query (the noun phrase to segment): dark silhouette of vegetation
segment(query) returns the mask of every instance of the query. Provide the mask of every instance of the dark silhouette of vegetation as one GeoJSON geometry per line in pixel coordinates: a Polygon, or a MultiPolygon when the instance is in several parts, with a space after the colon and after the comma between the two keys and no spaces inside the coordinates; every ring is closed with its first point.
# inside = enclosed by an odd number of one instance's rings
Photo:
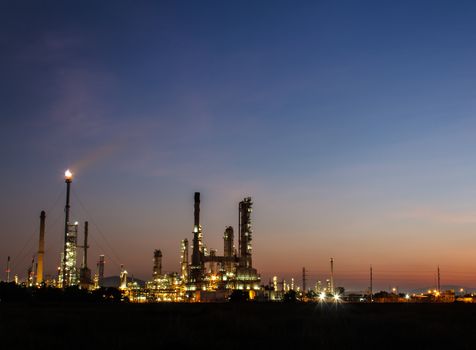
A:
{"type": "Polygon", "coordinates": [[[234,291],[230,294],[229,301],[232,302],[245,302],[249,301],[249,294],[247,291],[241,290],[232,290],[234,291]]]}
{"type": "Polygon", "coordinates": [[[315,291],[311,290],[310,290],[306,293],[306,297],[310,299],[313,299],[317,298],[317,293],[315,291]]]}
{"type": "Polygon", "coordinates": [[[4,282],[0,282],[0,302],[13,302],[26,301],[30,296],[29,289],[21,287],[14,283],[13,282],[9,283],[4,282]]]}
{"type": "Polygon", "coordinates": [[[12,283],[0,282],[0,303],[21,302],[91,302],[95,303],[102,302],[119,302],[125,300],[120,290],[116,288],[102,288],[92,291],[81,289],[77,287],[69,287],[63,290],[58,288],[48,287],[44,286],[39,288],[30,288],[12,283]]]}
{"type": "Polygon", "coordinates": [[[297,295],[296,291],[292,290],[290,290],[284,294],[283,297],[283,302],[292,303],[296,302],[297,300],[297,295]]]}

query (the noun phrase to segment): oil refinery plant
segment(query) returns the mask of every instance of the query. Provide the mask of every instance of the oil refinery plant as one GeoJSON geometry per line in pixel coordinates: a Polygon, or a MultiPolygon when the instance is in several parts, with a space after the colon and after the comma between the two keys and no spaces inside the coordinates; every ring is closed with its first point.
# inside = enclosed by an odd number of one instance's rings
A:
{"type": "MultiPolygon", "coordinates": [[[[153,261],[153,279],[147,283],[147,287],[142,297],[148,301],[211,301],[225,299],[230,295],[233,290],[241,290],[248,291],[251,299],[260,288],[260,278],[256,269],[252,267],[252,227],[251,222],[252,202],[250,197],[245,198],[239,203],[238,212],[238,249],[235,249],[234,238],[234,230],[232,226],[226,227],[223,237],[224,245],[222,255],[218,255],[215,249],[208,250],[203,241],[203,234],[200,222],[200,193],[196,192],[194,196],[194,216],[193,235],[190,255],[189,250],[189,242],[187,238],[181,240],[181,256],[180,273],[162,274],[162,254],[160,250],[155,250],[153,261]]],[[[131,289],[131,297],[134,301],[141,291],[131,289]]]]}
{"type": "Polygon", "coordinates": [[[52,287],[66,290],[71,287],[89,291],[105,287],[115,287],[119,289],[121,297],[132,302],[204,302],[225,301],[234,295],[262,301],[285,301],[293,295],[303,301],[326,302],[336,303],[341,301],[360,302],[476,302],[476,295],[468,295],[461,287],[458,297],[453,289],[443,290],[440,281],[440,269],[438,265],[436,288],[420,294],[407,294],[397,293],[397,287],[390,292],[373,293],[373,269],[370,265],[369,286],[368,290],[345,294],[345,288],[336,287],[334,277],[334,257],[329,260],[330,274],[324,283],[318,280],[313,288],[308,285],[308,271],[302,267],[302,287],[297,286],[293,277],[288,284],[285,279],[279,280],[276,275],[265,285],[261,285],[261,277],[253,266],[252,251],[252,221],[253,203],[251,197],[244,198],[238,205],[238,225],[236,233],[232,226],[226,226],[223,235],[223,251],[220,255],[216,249],[208,249],[205,243],[200,218],[200,192],[194,192],[194,210],[192,236],[183,238],[180,243],[180,263],[179,272],[165,273],[162,268],[162,251],[156,248],[153,252],[151,280],[146,282],[128,277],[128,271],[121,264],[119,276],[105,277],[105,254],[99,256],[94,275],[88,265],[88,247],[89,226],[86,220],[82,226],[84,231],[82,243],[79,239],[80,223],[70,218],[70,198],[73,175],[68,169],[65,173],[66,193],[66,203],[64,209],[64,238],[60,261],[56,276],[44,274],[46,211],[41,211],[40,217],[38,250],[28,266],[26,280],[20,282],[17,273],[11,280],[11,259],[8,255],[5,273],[7,282],[30,288],[52,287]],[[78,264],[82,251],[82,262],[78,264]],[[235,247],[235,232],[237,237],[235,247]]]}
{"type": "MultiPolygon", "coordinates": [[[[186,238],[181,241],[180,250],[180,273],[162,273],[162,251],[157,249],[153,253],[152,279],[143,285],[130,280],[126,269],[121,264],[118,287],[129,300],[137,302],[180,301],[209,301],[224,300],[235,290],[246,291],[252,299],[260,289],[260,277],[252,264],[252,233],[251,216],[253,203],[250,197],[246,197],[238,205],[238,250],[235,246],[233,226],[226,227],[223,238],[223,254],[219,255],[215,249],[208,250],[203,240],[202,227],[200,223],[200,192],[194,192],[194,221],[191,242],[186,238]]],[[[92,290],[105,286],[104,280],[105,256],[100,254],[94,277],[88,265],[88,240],[89,228],[88,221],[84,222],[84,239],[81,246],[78,240],[79,236],[79,222],[70,219],[71,186],[73,181],[73,175],[68,169],[65,173],[66,193],[66,202],[64,210],[64,238],[60,261],[55,278],[45,278],[43,271],[46,213],[42,211],[40,217],[39,242],[36,265],[33,259],[28,271],[26,286],[31,287],[46,285],[64,289],[70,287],[77,287],[87,290],[92,290]],[[83,254],[81,265],[77,266],[81,249],[83,254]]],[[[10,256],[7,265],[7,282],[10,282],[10,256]]]]}

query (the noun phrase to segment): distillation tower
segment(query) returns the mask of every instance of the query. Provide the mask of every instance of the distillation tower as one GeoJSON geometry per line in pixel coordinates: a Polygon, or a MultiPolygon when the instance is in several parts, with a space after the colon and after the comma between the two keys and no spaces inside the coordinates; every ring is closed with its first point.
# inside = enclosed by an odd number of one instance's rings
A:
{"type": "Polygon", "coordinates": [[[162,253],[161,251],[156,249],[154,252],[153,265],[153,279],[154,281],[158,279],[162,274],[162,253]]]}
{"type": "MultiPolygon", "coordinates": [[[[232,226],[226,227],[223,237],[224,243],[223,255],[218,255],[216,249],[211,249],[209,254],[205,249],[203,243],[202,229],[200,223],[200,193],[196,192],[194,197],[195,201],[194,210],[194,223],[193,236],[192,259],[190,266],[190,272],[186,289],[189,291],[211,291],[241,289],[244,290],[257,290],[260,286],[260,278],[256,270],[252,266],[252,227],[251,223],[252,201],[249,196],[239,203],[239,223],[238,252],[235,251],[234,244],[234,231],[232,226]],[[207,263],[207,269],[204,268],[207,263]]],[[[182,247],[182,275],[185,271],[184,258],[185,254],[182,247]]]]}
{"type": "Polygon", "coordinates": [[[189,272],[189,262],[188,258],[189,254],[188,239],[183,239],[181,242],[181,276],[180,276],[183,283],[187,283],[188,282],[189,272]]]}

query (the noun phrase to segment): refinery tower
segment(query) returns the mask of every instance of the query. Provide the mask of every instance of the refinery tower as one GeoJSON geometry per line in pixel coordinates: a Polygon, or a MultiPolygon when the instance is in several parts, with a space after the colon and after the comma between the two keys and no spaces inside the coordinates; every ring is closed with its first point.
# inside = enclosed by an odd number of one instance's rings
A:
{"type": "MultiPolygon", "coordinates": [[[[238,252],[234,248],[234,231],[232,226],[226,227],[223,238],[224,240],[224,248],[223,255],[219,256],[213,248],[208,252],[203,243],[202,227],[200,224],[200,193],[196,192],[194,195],[194,218],[192,252],[191,261],[187,283],[187,290],[192,291],[200,291],[207,292],[212,291],[242,289],[243,290],[257,290],[260,286],[260,277],[257,272],[252,266],[252,223],[251,225],[252,202],[251,197],[247,197],[239,203],[238,224],[239,228],[238,245],[238,252]]],[[[183,254],[189,255],[187,250],[183,244],[182,249],[182,264],[186,261],[183,254]]],[[[187,274],[185,266],[182,265],[182,276],[187,274]]]]}

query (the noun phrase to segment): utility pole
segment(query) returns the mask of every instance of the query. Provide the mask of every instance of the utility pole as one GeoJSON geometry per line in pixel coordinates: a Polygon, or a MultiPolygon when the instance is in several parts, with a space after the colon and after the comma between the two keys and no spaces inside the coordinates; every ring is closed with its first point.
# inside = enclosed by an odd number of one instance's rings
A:
{"type": "Polygon", "coordinates": [[[441,289],[440,280],[440,269],[438,264],[437,271],[437,292],[439,293],[441,292],[440,287],[441,289]]]}
{"type": "Polygon", "coordinates": [[[373,300],[373,272],[372,265],[370,265],[370,301],[372,304],[373,300]]]}
{"type": "Polygon", "coordinates": [[[11,282],[10,281],[10,271],[11,273],[10,266],[10,256],[8,256],[7,261],[7,267],[6,271],[7,279],[7,283],[11,282]]]}
{"type": "Polygon", "coordinates": [[[334,260],[332,256],[330,259],[330,267],[331,271],[330,282],[330,290],[331,294],[333,294],[335,293],[334,282],[334,260]]]}

